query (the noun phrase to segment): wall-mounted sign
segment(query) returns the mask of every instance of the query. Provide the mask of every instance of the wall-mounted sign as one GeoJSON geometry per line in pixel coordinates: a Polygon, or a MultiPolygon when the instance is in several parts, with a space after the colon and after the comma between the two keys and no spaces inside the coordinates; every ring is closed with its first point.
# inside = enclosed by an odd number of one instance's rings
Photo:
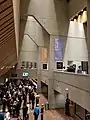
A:
{"type": "Polygon", "coordinates": [[[28,75],[28,72],[23,72],[23,77],[28,77],[29,73],[28,75]]]}
{"type": "Polygon", "coordinates": [[[47,62],[47,48],[42,48],[42,62],[47,62]]]}
{"type": "Polygon", "coordinates": [[[62,61],[62,41],[58,39],[55,39],[55,49],[54,47],[55,51],[55,61],[62,61]]]}

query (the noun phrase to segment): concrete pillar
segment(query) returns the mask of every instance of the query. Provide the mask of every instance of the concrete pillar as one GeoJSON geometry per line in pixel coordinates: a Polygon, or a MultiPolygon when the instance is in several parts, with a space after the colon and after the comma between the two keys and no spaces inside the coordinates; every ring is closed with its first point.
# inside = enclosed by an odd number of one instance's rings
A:
{"type": "Polygon", "coordinates": [[[37,62],[38,66],[37,65],[38,69],[37,71],[38,79],[37,77],[38,80],[38,93],[41,93],[41,56],[42,52],[41,54],[42,47],[38,47],[38,64],[37,62]]]}
{"type": "Polygon", "coordinates": [[[88,71],[90,75],[90,0],[87,0],[87,42],[88,54],[88,71]]]}
{"type": "Polygon", "coordinates": [[[64,108],[65,106],[65,100],[66,100],[64,95],[60,93],[56,92],[55,93],[55,108],[64,108]]]}
{"type": "Polygon", "coordinates": [[[49,52],[50,50],[49,57],[49,79],[48,92],[48,100],[50,109],[56,108],[55,107],[55,100],[54,87],[54,80],[53,71],[55,70],[55,66],[54,53],[55,39],[59,39],[59,36],[56,36],[50,35],[50,47],[49,45],[50,49],[49,52]]]}
{"type": "Polygon", "coordinates": [[[48,81],[49,79],[48,92],[48,99],[49,107],[50,109],[54,109],[55,107],[55,102],[54,89],[53,85],[54,86],[53,72],[52,70],[49,70],[49,77],[48,81]]]}
{"type": "Polygon", "coordinates": [[[48,95],[48,86],[46,84],[42,83],[41,84],[41,92],[47,99],[48,95]]]}
{"type": "Polygon", "coordinates": [[[48,81],[49,79],[48,92],[48,96],[49,108],[52,109],[56,107],[54,107],[55,105],[55,101],[54,90],[54,86],[53,88],[54,84],[53,74],[54,66],[54,38],[53,40],[52,36],[50,36],[50,46],[49,46],[50,48],[49,52],[50,50],[49,57],[49,77],[48,81]]]}

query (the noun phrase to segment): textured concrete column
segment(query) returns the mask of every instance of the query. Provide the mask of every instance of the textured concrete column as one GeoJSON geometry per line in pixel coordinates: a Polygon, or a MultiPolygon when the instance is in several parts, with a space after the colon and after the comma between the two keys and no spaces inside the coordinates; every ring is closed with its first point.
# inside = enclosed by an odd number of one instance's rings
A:
{"type": "Polygon", "coordinates": [[[41,53],[42,47],[38,47],[38,67],[37,65],[38,69],[37,71],[38,77],[38,79],[37,77],[38,81],[38,93],[41,93],[41,53]]]}
{"type": "Polygon", "coordinates": [[[54,86],[53,72],[52,70],[49,70],[49,77],[48,81],[49,79],[48,92],[48,99],[49,107],[50,109],[54,109],[55,107],[55,102],[54,89],[53,85],[54,86]]]}
{"type": "Polygon", "coordinates": [[[54,58],[54,41],[53,36],[50,36],[50,48],[49,52],[50,50],[49,57],[49,79],[48,92],[48,97],[49,107],[50,109],[54,109],[55,107],[55,102],[54,89],[54,82],[53,73],[55,65],[53,64],[55,63],[54,58]]]}
{"type": "Polygon", "coordinates": [[[87,0],[87,15],[88,13],[87,18],[87,42],[88,54],[88,71],[90,75],[90,0],[87,0]]]}

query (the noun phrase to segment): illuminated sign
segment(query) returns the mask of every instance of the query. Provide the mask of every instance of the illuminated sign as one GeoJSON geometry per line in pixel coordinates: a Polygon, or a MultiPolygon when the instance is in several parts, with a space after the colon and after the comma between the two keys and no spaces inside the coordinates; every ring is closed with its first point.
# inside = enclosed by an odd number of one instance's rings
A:
{"type": "Polygon", "coordinates": [[[27,72],[23,72],[23,77],[27,77],[29,74],[27,72]]]}

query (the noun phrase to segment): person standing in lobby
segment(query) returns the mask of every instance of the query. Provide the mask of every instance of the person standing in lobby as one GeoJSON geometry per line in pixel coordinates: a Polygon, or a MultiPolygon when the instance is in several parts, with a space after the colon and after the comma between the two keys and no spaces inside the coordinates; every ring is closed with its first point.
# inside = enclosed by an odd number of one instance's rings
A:
{"type": "Polygon", "coordinates": [[[42,104],[41,107],[41,120],[45,119],[43,118],[44,116],[44,104],[42,104]]]}
{"type": "Polygon", "coordinates": [[[39,113],[40,113],[39,105],[38,103],[34,110],[34,114],[33,112],[34,116],[34,120],[38,120],[39,113]]]}
{"type": "Polygon", "coordinates": [[[2,110],[0,110],[0,120],[4,120],[4,113],[3,115],[2,110]]]}

